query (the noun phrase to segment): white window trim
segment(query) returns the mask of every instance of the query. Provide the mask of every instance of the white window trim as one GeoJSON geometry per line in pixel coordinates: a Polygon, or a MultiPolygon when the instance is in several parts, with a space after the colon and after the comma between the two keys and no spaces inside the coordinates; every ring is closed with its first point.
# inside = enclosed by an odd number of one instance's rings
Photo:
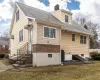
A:
{"type": "Polygon", "coordinates": [[[57,33],[57,29],[53,27],[45,26],[43,26],[43,38],[52,39],[56,39],[57,38],[57,34],[56,33],[57,33]],[[55,34],[55,38],[45,37],[44,34],[44,28],[46,27],[55,29],[55,34]]]}
{"type": "Polygon", "coordinates": [[[68,15],[65,15],[65,19],[66,17],[67,16],[68,16],[68,22],[66,22],[66,19],[65,22],[67,23],[69,23],[69,16],[68,15]]]}
{"type": "Polygon", "coordinates": [[[87,43],[87,35],[82,34],[84,35],[80,34],[80,36],[83,36],[83,42],[84,40],[84,36],[86,36],[86,44],[82,43],[79,44],[86,45],[87,43]]]}
{"type": "Polygon", "coordinates": [[[19,9],[18,9],[14,12],[16,12],[15,15],[15,19],[16,23],[19,21],[18,19],[16,22],[16,13],[19,11],[19,18],[20,20],[20,13],[19,9]]]}
{"type": "MultiPolygon", "coordinates": [[[[23,29],[19,30],[19,31],[23,30],[23,41],[19,41],[19,37],[18,40],[19,43],[24,42],[24,33],[24,29],[23,29]]],[[[19,35],[19,34],[18,33],[18,35],[19,35]]]]}

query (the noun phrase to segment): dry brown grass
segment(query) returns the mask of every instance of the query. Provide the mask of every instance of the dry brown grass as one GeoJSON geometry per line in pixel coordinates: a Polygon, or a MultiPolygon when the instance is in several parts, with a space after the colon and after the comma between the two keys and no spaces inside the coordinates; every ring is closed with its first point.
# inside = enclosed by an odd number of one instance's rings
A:
{"type": "Polygon", "coordinates": [[[9,61],[7,60],[9,59],[1,59],[0,62],[1,62],[6,65],[10,65],[9,61]]]}
{"type": "Polygon", "coordinates": [[[79,65],[73,65],[59,66],[45,67],[35,68],[31,68],[23,69],[25,70],[19,72],[15,71],[8,71],[1,73],[0,74],[0,80],[100,80],[100,62],[98,61],[99,62],[95,62],[91,64],[79,65]]]}

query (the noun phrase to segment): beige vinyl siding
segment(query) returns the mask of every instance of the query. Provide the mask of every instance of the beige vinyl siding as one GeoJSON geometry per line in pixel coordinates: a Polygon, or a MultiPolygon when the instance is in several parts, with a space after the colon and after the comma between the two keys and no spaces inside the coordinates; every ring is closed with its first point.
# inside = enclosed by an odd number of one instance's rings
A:
{"type": "Polygon", "coordinates": [[[33,27],[32,38],[32,42],[33,44],[37,44],[37,22],[33,22],[33,27]]]}
{"type": "Polygon", "coordinates": [[[66,52],[64,53],[77,54],[89,54],[89,44],[88,35],[86,39],[87,39],[86,44],[80,44],[80,35],[81,35],[83,34],[74,33],[75,35],[75,41],[72,41],[72,35],[73,33],[72,32],[62,31],[61,34],[61,49],[62,49],[66,52]]]}
{"type": "Polygon", "coordinates": [[[60,32],[61,28],[55,27],[54,27],[56,30],[56,38],[53,39],[49,38],[44,38],[44,36],[43,32],[44,26],[51,27],[53,26],[41,25],[43,24],[38,24],[37,27],[37,43],[40,44],[47,44],[60,45],[60,32]]]}
{"type": "Polygon", "coordinates": [[[62,21],[62,17],[61,12],[62,11],[58,10],[53,12],[52,13],[55,17],[61,21],[62,21]]]}
{"type": "Polygon", "coordinates": [[[71,24],[72,22],[72,15],[71,15],[67,13],[61,12],[62,18],[61,16],[61,21],[64,22],[65,22],[65,15],[69,16],[68,17],[68,23],[71,24]]]}
{"type": "Polygon", "coordinates": [[[68,21],[70,22],[67,23],[71,24],[72,22],[72,15],[68,13],[64,12],[60,11],[62,10],[58,10],[51,13],[58,19],[63,22],[65,22],[65,15],[69,16],[68,17],[68,21]]]}
{"type": "MultiPolygon", "coordinates": [[[[28,31],[24,29],[24,27],[28,22],[28,21],[24,15],[21,11],[19,8],[19,19],[16,23],[16,20],[14,20],[14,25],[13,26],[11,35],[14,35],[14,39],[9,40],[11,41],[11,54],[17,54],[17,49],[18,49],[25,44],[28,40],[28,31]],[[22,30],[23,28],[23,41],[21,42],[19,42],[19,31],[22,30]]],[[[15,16],[16,16],[16,15],[15,14],[15,16]]],[[[16,19],[16,18],[15,17],[15,19],[16,19]]]]}

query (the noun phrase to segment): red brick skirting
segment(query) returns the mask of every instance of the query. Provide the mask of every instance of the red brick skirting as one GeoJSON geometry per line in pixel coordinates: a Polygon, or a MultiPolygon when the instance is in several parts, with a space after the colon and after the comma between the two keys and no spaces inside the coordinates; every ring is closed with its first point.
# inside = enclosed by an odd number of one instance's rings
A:
{"type": "Polygon", "coordinates": [[[58,53],[60,52],[60,45],[54,45],[42,44],[34,44],[33,47],[33,52],[49,52],[50,53],[52,52],[55,53],[53,52],[58,53]]]}

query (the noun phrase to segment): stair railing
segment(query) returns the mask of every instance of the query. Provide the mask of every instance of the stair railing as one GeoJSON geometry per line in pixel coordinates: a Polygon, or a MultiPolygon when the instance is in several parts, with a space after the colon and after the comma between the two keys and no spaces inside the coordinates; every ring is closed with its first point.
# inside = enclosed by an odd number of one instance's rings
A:
{"type": "MultiPolygon", "coordinates": [[[[29,43],[28,42],[26,43],[21,47],[17,50],[17,62],[20,64],[22,64],[22,60],[23,61],[27,63],[32,63],[32,54],[29,54],[28,47],[29,43]]],[[[31,51],[31,53],[32,53],[32,52],[31,51]]]]}
{"type": "Polygon", "coordinates": [[[28,42],[26,43],[18,49],[17,50],[17,61],[18,59],[20,56],[20,55],[27,54],[28,54],[28,42]]]}

